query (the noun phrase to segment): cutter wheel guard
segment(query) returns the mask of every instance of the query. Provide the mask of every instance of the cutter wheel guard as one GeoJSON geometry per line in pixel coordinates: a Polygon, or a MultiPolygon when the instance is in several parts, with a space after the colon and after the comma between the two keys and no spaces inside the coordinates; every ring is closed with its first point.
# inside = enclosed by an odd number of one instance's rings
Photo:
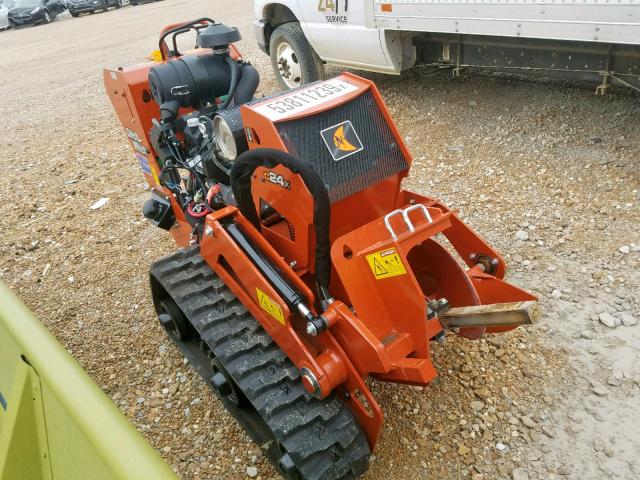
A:
{"type": "Polygon", "coordinates": [[[154,62],[103,72],[106,89],[152,193],[142,211],[149,221],[173,234],[179,250],[151,266],[151,292],[158,317],[168,334],[286,479],[330,479],[357,478],[367,470],[369,456],[377,444],[384,415],[365,381],[370,376],[383,381],[426,386],[438,375],[430,357],[430,344],[453,332],[471,340],[531,323],[539,316],[536,297],[504,281],[506,265],[499,253],[440,201],[401,188],[401,182],[409,173],[412,160],[374,83],[348,73],[287,92],[255,99],[259,75],[232,44],[241,38],[237,30],[206,18],[164,28],[154,62]],[[183,53],[178,50],[176,37],[194,31],[197,49],[183,53]]]}

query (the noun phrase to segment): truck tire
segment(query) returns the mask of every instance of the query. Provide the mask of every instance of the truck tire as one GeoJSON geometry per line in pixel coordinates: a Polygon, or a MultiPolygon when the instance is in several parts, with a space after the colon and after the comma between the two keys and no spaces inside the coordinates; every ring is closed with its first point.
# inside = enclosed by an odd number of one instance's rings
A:
{"type": "Polygon", "coordinates": [[[272,65],[276,78],[280,86],[286,89],[291,89],[324,78],[324,64],[307,40],[298,22],[292,22],[280,25],[273,32],[270,39],[269,48],[272,65]]]}

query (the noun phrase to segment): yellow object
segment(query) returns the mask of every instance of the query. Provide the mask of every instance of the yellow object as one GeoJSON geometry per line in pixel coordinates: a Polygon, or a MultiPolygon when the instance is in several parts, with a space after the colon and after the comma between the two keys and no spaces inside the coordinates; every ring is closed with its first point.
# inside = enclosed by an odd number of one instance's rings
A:
{"type": "Polygon", "coordinates": [[[159,179],[158,175],[153,167],[150,166],[150,169],[152,173],[152,175],[156,185],[159,186],[161,185],[160,179],[159,179]]]}
{"type": "Polygon", "coordinates": [[[264,292],[260,289],[256,287],[257,297],[261,308],[271,315],[283,325],[285,325],[285,322],[283,312],[279,304],[272,299],[264,292]]]}
{"type": "Polygon", "coordinates": [[[157,62],[161,62],[162,60],[162,55],[160,51],[161,50],[154,50],[154,51],[150,53],[150,54],[147,58],[152,61],[157,62]]]}
{"type": "Polygon", "coordinates": [[[376,279],[379,280],[395,276],[406,274],[407,272],[400,256],[395,248],[391,248],[371,254],[366,256],[367,261],[376,279]]]}
{"type": "Polygon", "coordinates": [[[88,376],[66,350],[0,281],[0,480],[130,480],[177,480],[177,476],[142,437],[112,402],[88,376]]]}
{"type": "Polygon", "coordinates": [[[341,125],[336,131],[333,136],[333,141],[335,145],[338,149],[342,151],[349,152],[357,150],[357,147],[351,144],[346,138],[344,132],[344,125],[341,125]]]}

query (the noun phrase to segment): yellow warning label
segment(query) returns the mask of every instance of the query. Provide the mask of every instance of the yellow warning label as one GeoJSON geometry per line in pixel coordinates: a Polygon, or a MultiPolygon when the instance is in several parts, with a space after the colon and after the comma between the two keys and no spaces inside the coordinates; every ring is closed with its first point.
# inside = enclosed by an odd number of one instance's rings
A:
{"type": "Polygon", "coordinates": [[[261,308],[272,316],[282,324],[285,325],[285,322],[283,312],[279,304],[272,299],[264,292],[260,289],[256,288],[257,297],[261,308]]]}
{"type": "Polygon", "coordinates": [[[369,265],[376,279],[378,280],[395,276],[406,274],[407,272],[400,256],[395,248],[391,248],[382,251],[367,255],[366,258],[369,265]]]}

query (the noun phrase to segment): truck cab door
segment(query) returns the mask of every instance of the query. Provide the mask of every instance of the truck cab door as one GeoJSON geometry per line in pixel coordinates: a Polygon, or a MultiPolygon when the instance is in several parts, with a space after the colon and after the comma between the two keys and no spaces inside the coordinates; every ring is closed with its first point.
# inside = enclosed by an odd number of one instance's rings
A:
{"type": "Polygon", "coordinates": [[[385,32],[375,28],[366,28],[365,23],[365,8],[370,7],[370,0],[297,0],[298,10],[302,14],[301,24],[307,38],[320,58],[328,62],[368,70],[380,71],[393,73],[396,69],[386,47],[386,42],[381,41],[381,34],[384,38],[385,32]]]}

